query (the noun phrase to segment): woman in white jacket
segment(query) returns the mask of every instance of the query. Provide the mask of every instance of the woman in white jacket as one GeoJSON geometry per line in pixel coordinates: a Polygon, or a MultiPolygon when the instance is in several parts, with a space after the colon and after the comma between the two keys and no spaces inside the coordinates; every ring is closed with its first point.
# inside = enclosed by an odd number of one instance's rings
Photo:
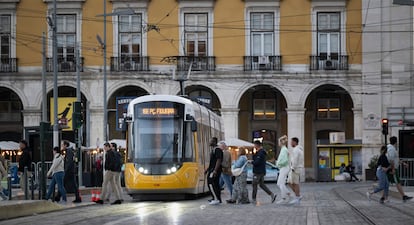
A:
{"type": "Polygon", "coordinates": [[[290,200],[289,199],[290,192],[286,184],[286,181],[290,170],[289,163],[289,154],[287,146],[288,141],[288,137],[285,135],[280,138],[279,139],[279,145],[281,148],[276,164],[276,165],[279,169],[279,174],[278,178],[277,183],[281,191],[281,195],[282,199],[281,199],[276,203],[279,204],[286,203],[290,200]]]}
{"type": "Polygon", "coordinates": [[[53,149],[54,157],[52,165],[47,173],[47,177],[53,176],[45,199],[48,200],[53,192],[56,184],[58,185],[58,190],[62,197],[63,203],[65,203],[67,199],[66,197],[66,193],[63,182],[64,176],[64,158],[58,146],[53,149]]]}

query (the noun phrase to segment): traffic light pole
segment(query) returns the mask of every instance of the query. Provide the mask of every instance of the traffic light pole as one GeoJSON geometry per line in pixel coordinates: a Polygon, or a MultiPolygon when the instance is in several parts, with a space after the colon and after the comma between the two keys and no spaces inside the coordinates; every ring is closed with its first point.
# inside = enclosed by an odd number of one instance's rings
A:
{"type": "MultiPolygon", "coordinates": [[[[81,141],[81,136],[82,122],[81,124],[79,120],[80,126],[74,127],[73,128],[75,132],[76,146],[77,151],[78,167],[78,182],[79,186],[83,186],[82,167],[83,163],[82,162],[81,141]]],[[[80,58],[79,45],[77,45],[76,50],[76,65],[77,85],[77,90],[76,92],[77,102],[81,102],[80,80],[80,58]]],[[[77,112],[81,114],[80,109],[81,111],[81,107],[80,106],[79,112],[77,112]]],[[[80,121],[80,117],[79,115],[79,119],[80,121]]],[[[72,119],[74,119],[73,116],[72,119]]]]}

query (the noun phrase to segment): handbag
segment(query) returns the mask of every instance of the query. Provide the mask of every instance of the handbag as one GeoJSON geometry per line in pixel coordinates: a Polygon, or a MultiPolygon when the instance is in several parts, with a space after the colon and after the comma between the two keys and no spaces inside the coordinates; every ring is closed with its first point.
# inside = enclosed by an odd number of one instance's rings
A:
{"type": "Polygon", "coordinates": [[[236,177],[241,175],[245,167],[248,163],[248,161],[246,161],[246,163],[240,168],[232,168],[231,171],[233,176],[237,176],[236,177]]]}

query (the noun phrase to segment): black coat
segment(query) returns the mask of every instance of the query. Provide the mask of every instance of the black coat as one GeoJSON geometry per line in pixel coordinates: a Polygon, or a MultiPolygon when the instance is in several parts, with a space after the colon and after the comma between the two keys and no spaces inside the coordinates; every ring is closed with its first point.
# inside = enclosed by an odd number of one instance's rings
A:
{"type": "Polygon", "coordinates": [[[64,167],[65,172],[64,179],[64,186],[67,193],[75,193],[77,189],[76,172],[76,168],[74,160],[74,153],[72,148],[67,148],[66,151],[64,167]]]}
{"type": "Polygon", "coordinates": [[[20,172],[24,172],[24,167],[28,167],[28,171],[32,171],[32,164],[31,166],[32,161],[31,156],[31,152],[29,148],[25,148],[24,147],[23,152],[20,158],[19,163],[18,171],[20,172]]]}
{"type": "Polygon", "coordinates": [[[253,163],[252,161],[253,167],[253,173],[256,174],[266,174],[266,155],[267,155],[266,151],[262,148],[254,155],[253,156],[253,163]]]}

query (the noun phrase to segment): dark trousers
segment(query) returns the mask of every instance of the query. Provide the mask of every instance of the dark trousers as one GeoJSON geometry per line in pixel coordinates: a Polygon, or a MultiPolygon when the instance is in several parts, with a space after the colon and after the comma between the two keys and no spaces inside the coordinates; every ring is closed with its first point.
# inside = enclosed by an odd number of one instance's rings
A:
{"type": "Polygon", "coordinates": [[[221,197],[221,191],[219,183],[220,178],[221,174],[222,173],[218,173],[214,176],[212,176],[212,172],[209,172],[207,175],[207,177],[208,187],[212,196],[214,200],[218,200],[221,202],[222,202],[221,197]]]}
{"type": "Polygon", "coordinates": [[[264,183],[264,174],[254,174],[253,176],[252,187],[253,185],[252,198],[254,200],[256,200],[258,186],[264,190],[268,195],[272,195],[273,194],[269,189],[264,183]]]}
{"type": "MultiPolygon", "coordinates": [[[[75,200],[81,200],[80,194],[79,192],[78,183],[76,178],[76,174],[72,173],[68,173],[70,174],[65,174],[64,181],[64,186],[66,190],[67,193],[74,193],[75,195],[75,200]]],[[[61,196],[61,195],[59,192],[55,198],[55,200],[59,200],[61,196]]]]}

